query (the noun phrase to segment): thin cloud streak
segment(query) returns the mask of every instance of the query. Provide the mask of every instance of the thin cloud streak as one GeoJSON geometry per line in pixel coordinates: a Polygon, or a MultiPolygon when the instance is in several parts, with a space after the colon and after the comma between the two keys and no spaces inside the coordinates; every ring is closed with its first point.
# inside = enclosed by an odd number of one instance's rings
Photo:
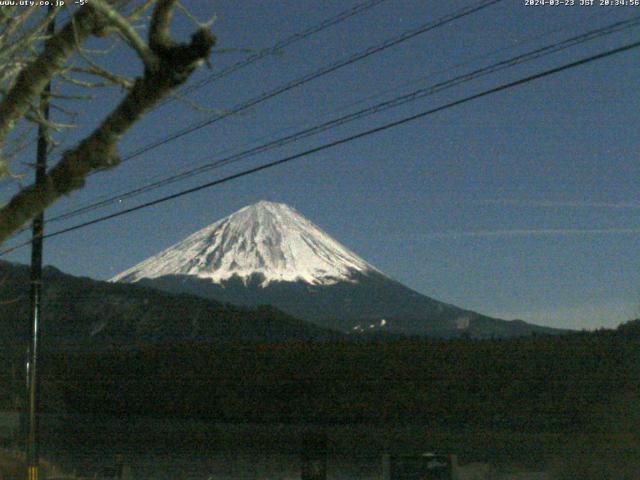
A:
{"type": "Polygon", "coordinates": [[[625,322],[638,317],[638,306],[634,300],[614,299],[609,301],[604,300],[600,302],[574,304],[547,309],[541,308],[537,310],[525,311],[510,310],[500,311],[485,311],[490,315],[499,318],[512,319],[516,318],[541,325],[574,329],[580,330],[584,329],[591,330],[602,327],[609,328],[615,328],[625,322]]]}
{"type": "Polygon", "coordinates": [[[565,201],[543,200],[526,200],[504,199],[496,199],[494,200],[485,200],[480,202],[486,205],[502,205],[520,207],[547,208],[594,208],[617,209],[640,209],[640,202],[601,202],[579,201],[565,201]]]}
{"type": "Polygon", "coordinates": [[[485,230],[454,232],[440,232],[425,234],[430,238],[462,238],[485,237],[510,237],[533,236],[542,236],[559,235],[563,236],[578,235],[635,235],[640,234],[640,228],[607,228],[603,229],[539,229],[485,230]]]}

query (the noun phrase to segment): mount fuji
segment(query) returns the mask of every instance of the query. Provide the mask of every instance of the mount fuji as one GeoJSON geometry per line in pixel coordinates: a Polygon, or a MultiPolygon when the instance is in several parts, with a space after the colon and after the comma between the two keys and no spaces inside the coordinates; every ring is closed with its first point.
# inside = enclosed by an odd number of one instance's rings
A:
{"type": "Polygon", "coordinates": [[[246,207],[206,227],[174,245],[112,278],[113,282],[133,282],[175,293],[190,293],[224,302],[248,306],[271,304],[292,315],[319,325],[350,333],[381,333],[451,337],[463,335],[474,337],[508,337],[536,333],[555,333],[560,331],[526,323],[520,320],[508,321],[496,319],[435,300],[418,293],[390,278],[331,237],[295,210],[285,204],[262,201],[246,207]]]}
{"type": "Polygon", "coordinates": [[[248,284],[255,276],[261,276],[260,287],[266,287],[273,282],[302,282],[312,285],[329,285],[344,281],[353,281],[353,273],[378,272],[373,267],[333,239],[288,205],[262,201],[245,208],[197,232],[175,245],[116,276],[111,280],[133,282],[146,278],[156,278],[168,275],[185,275],[210,280],[217,285],[236,277],[248,284]]]}

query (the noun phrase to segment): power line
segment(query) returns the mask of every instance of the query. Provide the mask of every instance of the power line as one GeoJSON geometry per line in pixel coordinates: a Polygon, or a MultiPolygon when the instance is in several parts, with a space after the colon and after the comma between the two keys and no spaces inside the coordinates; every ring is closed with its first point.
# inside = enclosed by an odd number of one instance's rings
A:
{"type": "Polygon", "coordinates": [[[476,56],[461,62],[433,72],[420,78],[404,82],[397,86],[384,90],[375,93],[345,105],[335,111],[345,110],[350,107],[365,103],[366,101],[375,99],[397,90],[401,87],[406,87],[422,83],[427,79],[437,75],[447,73],[456,69],[467,66],[481,59],[493,57],[500,53],[513,50],[517,47],[545,37],[550,35],[564,31],[584,23],[588,23],[596,17],[601,19],[612,13],[612,9],[606,14],[602,14],[598,12],[591,14],[587,19],[559,27],[546,30],[540,33],[522,38],[515,41],[510,44],[476,56]]]}
{"type": "MultiPolygon", "coordinates": [[[[183,88],[179,93],[187,94],[224,77],[240,70],[268,56],[279,54],[282,50],[315,34],[349,19],[359,14],[371,9],[388,0],[367,0],[322,21],[318,24],[310,27],[305,30],[293,34],[279,41],[272,46],[264,49],[219,71],[196,83],[183,88]]],[[[154,110],[170,102],[174,101],[177,97],[168,97],[150,109],[154,110]]],[[[65,11],[66,16],[61,21],[67,21],[74,15],[68,11],[65,11]]]]}
{"type": "MultiPolygon", "coordinates": [[[[224,112],[197,124],[190,126],[160,140],[144,146],[122,158],[121,162],[124,163],[149,151],[199,129],[212,124],[233,114],[239,113],[260,103],[299,86],[351,64],[411,39],[417,36],[482,10],[494,4],[501,2],[503,0],[483,0],[478,3],[463,8],[439,18],[438,20],[429,22],[385,41],[380,44],[373,46],[297,79],[234,107],[229,111],[224,112]]],[[[96,170],[88,175],[92,175],[100,171],[96,170]]],[[[21,233],[20,229],[17,233],[21,233]]]]}
{"type": "MultiPolygon", "coordinates": [[[[126,155],[121,160],[121,164],[156,148],[225,118],[231,115],[239,113],[260,103],[329,73],[379,52],[458,19],[477,12],[503,0],[484,0],[477,4],[460,9],[441,18],[405,32],[382,43],[322,68],[261,95],[236,106],[221,114],[217,114],[204,121],[187,127],[159,140],[146,145],[126,155]]],[[[103,202],[112,202],[110,196],[103,202]]],[[[51,220],[61,219],[60,215],[51,220]]],[[[88,175],[92,175],[100,171],[94,171],[88,175]]],[[[287,38],[284,42],[292,43],[287,38]]],[[[80,212],[73,210],[73,214],[80,212]]]]}
{"type": "Polygon", "coordinates": [[[332,64],[323,67],[316,71],[303,76],[233,107],[229,110],[200,122],[193,124],[159,140],[148,144],[124,156],[121,161],[123,163],[188,134],[210,125],[230,116],[234,115],[253,107],[263,102],[328,74],[411,39],[415,37],[482,10],[504,0],[484,0],[471,6],[466,7],[416,28],[406,31],[400,35],[387,40],[378,45],[370,47],[332,64]]]}
{"type": "MultiPolygon", "coordinates": [[[[294,34],[279,41],[272,46],[261,50],[255,54],[224,68],[218,72],[212,74],[205,78],[182,89],[179,93],[187,94],[201,88],[206,85],[214,82],[230,74],[238,71],[268,56],[279,54],[283,49],[292,45],[312,35],[344,21],[378,5],[387,0],[370,0],[359,4],[336,15],[328,18],[316,25],[294,34]]],[[[166,99],[158,104],[154,109],[159,107],[174,100],[174,97],[166,99]]]]}
{"type": "MultiPolygon", "coordinates": [[[[436,20],[407,31],[397,36],[348,57],[290,82],[270,91],[236,106],[229,110],[198,123],[187,127],[161,139],[146,145],[126,155],[121,160],[122,164],[145,153],[218,121],[251,108],[260,103],[330,73],[413,38],[417,36],[461,18],[470,15],[499,2],[503,0],[483,0],[478,3],[455,11],[436,20]]],[[[337,17],[346,18],[356,13],[348,11],[332,19],[326,20],[327,24],[337,24],[337,17]]],[[[282,41],[288,45],[297,40],[295,35],[282,41]]],[[[369,3],[361,5],[357,12],[362,11],[369,3]]],[[[385,0],[376,0],[371,6],[385,0]]],[[[99,172],[100,170],[90,172],[89,176],[99,172]]],[[[316,27],[308,31],[316,31],[321,27],[316,27]]],[[[299,35],[310,35],[304,32],[299,35]]]]}
{"type": "MultiPolygon", "coordinates": [[[[150,184],[129,191],[125,190],[113,195],[104,195],[96,197],[92,203],[57,216],[50,219],[50,221],[55,221],[69,218],[88,211],[105,206],[121,199],[130,198],[140,193],[144,193],[150,189],[173,183],[173,178],[178,179],[185,175],[190,176],[191,173],[196,174],[209,170],[217,167],[219,162],[214,162],[213,164],[208,164],[183,173],[179,173],[163,178],[161,174],[154,177],[162,179],[150,184]]],[[[503,51],[513,49],[514,45],[505,47],[477,56],[471,59],[432,73],[418,80],[403,83],[401,86],[409,86],[423,81],[430,77],[451,71],[483,58],[492,56],[503,51]]],[[[398,89],[397,85],[396,87],[379,92],[343,106],[333,112],[337,113],[349,107],[364,103],[368,100],[374,99],[398,89]]],[[[516,43],[521,44],[536,40],[550,34],[565,30],[570,27],[566,26],[550,30],[537,35],[520,40],[516,43]]],[[[276,133],[289,131],[293,128],[289,127],[275,132],[276,133]]],[[[219,153],[225,153],[233,150],[231,147],[219,153]]],[[[597,13],[590,16],[589,19],[601,15],[597,13]]],[[[246,151],[237,155],[243,155],[249,153],[246,151]]],[[[268,136],[263,136],[259,140],[266,139],[268,136]]],[[[20,230],[16,233],[20,233],[24,230],[20,230]]],[[[615,32],[606,32],[606,34],[611,33],[615,32]]],[[[221,162],[228,159],[222,159],[221,162]]],[[[150,180],[154,180],[153,176],[150,180]]]]}
{"type": "Polygon", "coordinates": [[[63,220],[107,206],[119,201],[130,198],[211,170],[290,143],[367,116],[400,106],[412,101],[418,100],[442,91],[471,81],[483,76],[540,58],[603,36],[612,34],[636,26],[640,23],[640,15],[626,20],[617,22],[556,43],[535,49],[531,51],[493,64],[456,77],[412,92],[375,105],[302,130],[219,160],[179,173],[137,188],[73,210],[51,218],[49,222],[63,220]]]}
{"type": "MultiPolygon", "coordinates": [[[[504,84],[441,106],[412,115],[399,120],[321,145],[293,155],[216,180],[121,211],[104,216],[44,235],[43,238],[51,238],[115,218],[206,189],[280,165],[362,138],[412,122],[416,120],[460,105],[567,70],[640,47],[640,41],[638,41],[566,64],[504,84]]],[[[5,255],[31,243],[28,241],[0,252],[0,256],[5,255]]]]}

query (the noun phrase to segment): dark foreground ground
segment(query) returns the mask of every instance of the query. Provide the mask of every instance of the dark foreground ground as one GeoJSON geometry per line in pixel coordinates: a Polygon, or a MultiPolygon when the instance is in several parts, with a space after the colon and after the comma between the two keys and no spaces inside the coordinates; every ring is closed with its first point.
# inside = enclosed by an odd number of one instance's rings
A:
{"type": "MultiPolygon", "coordinates": [[[[50,421],[46,439],[51,455],[71,458],[97,448],[93,458],[109,458],[129,452],[160,460],[170,458],[179,465],[196,455],[200,465],[213,455],[248,453],[275,458],[279,455],[298,455],[307,435],[325,438],[328,454],[375,463],[383,452],[401,453],[430,450],[457,454],[462,463],[475,462],[543,468],[556,472],[559,479],[640,479],[640,327],[636,321],[617,330],[556,336],[538,336],[509,340],[467,340],[441,341],[418,339],[378,342],[291,342],[287,343],[144,345],[135,348],[77,352],[50,352],[43,363],[43,408],[58,421],[50,421]]],[[[7,409],[23,387],[22,375],[4,375],[2,394],[7,409]]],[[[20,355],[4,357],[6,373],[19,364],[20,355]]]]}

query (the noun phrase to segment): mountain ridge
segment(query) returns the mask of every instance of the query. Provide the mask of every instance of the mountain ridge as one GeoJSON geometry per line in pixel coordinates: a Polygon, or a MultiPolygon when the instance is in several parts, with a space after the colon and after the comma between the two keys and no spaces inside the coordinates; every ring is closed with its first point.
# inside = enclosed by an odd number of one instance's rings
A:
{"type": "MultiPolygon", "coordinates": [[[[188,341],[205,343],[299,341],[319,341],[341,339],[344,335],[300,320],[269,306],[244,307],[231,305],[193,295],[172,293],[138,285],[100,281],[66,274],[54,267],[47,266],[43,272],[42,322],[43,346],[60,348],[111,347],[124,348],[129,345],[158,344],[188,341]]],[[[0,260],[0,302],[2,306],[0,343],[14,344],[28,339],[29,297],[29,267],[0,260]]]]}
{"type": "Polygon", "coordinates": [[[465,335],[482,338],[496,336],[507,337],[538,333],[559,333],[563,331],[517,321],[497,319],[436,300],[415,291],[392,279],[345,247],[288,205],[262,201],[246,207],[202,229],[183,240],[114,277],[112,281],[133,282],[175,293],[186,293],[243,306],[273,305],[291,315],[325,328],[336,329],[345,333],[380,331],[404,335],[424,335],[446,337],[465,335]]]}
{"type": "Polygon", "coordinates": [[[244,208],[190,235],[185,239],[113,277],[111,281],[135,282],[142,278],[155,278],[169,274],[183,274],[209,279],[215,283],[220,283],[233,277],[248,278],[257,272],[264,276],[263,287],[275,281],[304,281],[313,285],[349,281],[353,272],[379,272],[377,269],[332,238],[294,209],[282,203],[262,201],[244,208]]]}

